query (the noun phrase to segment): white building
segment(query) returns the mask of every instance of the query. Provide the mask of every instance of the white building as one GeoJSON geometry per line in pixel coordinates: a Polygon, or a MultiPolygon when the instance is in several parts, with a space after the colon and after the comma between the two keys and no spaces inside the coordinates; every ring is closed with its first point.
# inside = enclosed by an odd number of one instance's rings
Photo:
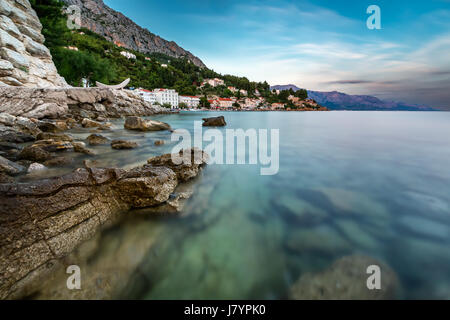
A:
{"type": "Polygon", "coordinates": [[[120,51],[120,54],[128,59],[136,59],[136,55],[135,55],[131,53],[126,51],[122,51],[121,53],[120,51]]]}
{"type": "Polygon", "coordinates": [[[205,79],[205,80],[202,84],[203,87],[205,84],[209,84],[212,87],[222,86],[225,85],[225,81],[217,78],[213,78],[215,79],[205,79]]]}
{"type": "Polygon", "coordinates": [[[152,91],[139,88],[141,89],[136,89],[134,92],[138,94],[140,96],[146,101],[151,103],[152,105],[156,103],[157,102],[156,97],[156,96],[152,91]]]}
{"type": "Polygon", "coordinates": [[[179,104],[179,96],[177,92],[175,90],[171,89],[154,89],[153,93],[155,96],[156,100],[160,105],[169,104],[174,108],[178,108],[179,104]]]}
{"type": "Polygon", "coordinates": [[[179,96],[179,101],[180,105],[182,103],[186,104],[189,108],[194,108],[194,109],[198,108],[198,107],[200,103],[200,98],[195,96],[179,96]]]}

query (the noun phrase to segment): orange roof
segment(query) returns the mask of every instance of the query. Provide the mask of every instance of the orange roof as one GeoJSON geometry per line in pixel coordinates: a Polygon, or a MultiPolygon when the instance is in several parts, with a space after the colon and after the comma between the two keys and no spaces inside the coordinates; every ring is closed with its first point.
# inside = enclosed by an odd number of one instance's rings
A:
{"type": "Polygon", "coordinates": [[[228,98],[219,98],[219,101],[232,101],[232,99],[228,98]]]}

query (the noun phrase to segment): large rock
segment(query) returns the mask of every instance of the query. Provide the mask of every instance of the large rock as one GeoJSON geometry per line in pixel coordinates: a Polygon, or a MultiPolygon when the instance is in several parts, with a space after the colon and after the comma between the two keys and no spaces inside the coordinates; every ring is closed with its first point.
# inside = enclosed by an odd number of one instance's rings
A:
{"type": "Polygon", "coordinates": [[[160,113],[167,113],[168,111],[158,106],[153,106],[139,96],[128,90],[116,90],[105,88],[68,88],[52,89],[48,88],[44,89],[17,87],[0,87],[0,112],[6,112],[12,115],[40,119],[59,119],[63,117],[68,117],[81,121],[85,118],[94,119],[103,118],[119,118],[125,116],[148,116],[160,113]]]}
{"type": "Polygon", "coordinates": [[[89,144],[89,145],[94,146],[105,144],[107,144],[109,140],[105,137],[101,135],[97,134],[93,134],[88,137],[87,136],[87,140],[89,144]]]}
{"type": "Polygon", "coordinates": [[[222,116],[218,117],[210,118],[204,118],[203,121],[204,121],[203,126],[206,127],[222,127],[227,125],[227,124],[224,117],[222,116]]]}
{"type": "Polygon", "coordinates": [[[334,262],[330,268],[322,272],[314,274],[308,273],[302,275],[298,281],[292,287],[290,293],[290,298],[296,300],[374,300],[395,299],[399,288],[399,281],[395,272],[387,265],[373,258],[364,256],[355,255],[344,257],[334,262]],[[367,272],[367,268],[373,265],[379,266],[381,270],[381,290],[369,290],[367,286],[367,280],[370,275],[367,272]]]}
{"type": "Polygon", "coordinates": [[[158,131],[171,130],[171,128],[169,124],[162,122],[154,120],[145,120],[141,118],[136,116],[132,116],[127,118],[124,125],[125,129],[137,131],[158,131]]]}
{"type": "MultiPolygon", "coordinates": [[[[16,295],[23,287],[38,279],[48,263],[64,257],[74,250],[78,245],[90,238],[104,225],[109,223],[122,212],[130,210],[161,205],[168,201],[180,181],[177,176],[183,176],[180,172],[176,173],[169,167],[146,165],[131,170],[90,168],[86,169],[77,169],[73,173],[55,178],[19,184],[12,183],[0,184],[0,256],[0,299],[11,297],[20,298],[16,295]]],[[[188,165],[185,170],[190,171],[188,165]]]]}
{"type": "Polygon", "coordinates": [[[119,150],[134,149],[139,147],[139,144],[135,142],[131,141],[119,140],[113,140],[111,143],[111,147],[114,149],[119,150]]]}
{"type": "Polygon", "coordinates": [[[0,156],[0,171],[1,173],[5,173],[9,175],[17,175],[23,173],[25,170],[26,169],[22,166],[0,156]]]}
{"type": "Polygon", "coordinates": [[[43,162],[48,160],[52,158],[53,157],[51,153],[38,146],[34,146],[33,145],[25,147],[19,154],[19,159],[24,160],[28,160],[38,162],[43,162]]]}
{"type": "Polygon", "coordinates": [[[200,169],[202,167],[207,163],[209,156],[205,152],[201,150],[196,148],[186,150],[182,150],[175,158],[175,155],[168,154],[151,158],[148,160],[148,164],[157,167],[169,167],[176,173],[179,180],[184,182],[189,180],[197,176],[200,169]],[[174,158],[181,161],[174,164],[173,160],[174,158]]]}

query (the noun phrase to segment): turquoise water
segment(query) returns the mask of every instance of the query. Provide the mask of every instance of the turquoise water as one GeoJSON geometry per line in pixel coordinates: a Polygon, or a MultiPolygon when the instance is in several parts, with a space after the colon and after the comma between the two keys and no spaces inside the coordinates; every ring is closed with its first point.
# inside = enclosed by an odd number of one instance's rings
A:
{"type": "MultiPolygon", "coordinates": [[[[130,275],[120,280],[123,284],[119,297],[141,299],[285,299],[291,285],[305,272],[324,270],[339,257],[355,253],[361,253],[383,260],[398,274],[402,288],[399,298],[410,299],[450,298],[450,112],[295,112],[247,113],[225,112],[228,128],[267,128],[280,129],[280,169],[276,176],[260,176],[259,166],[241,165],[209,165],[195,183],[195,192],[181,216],[153,218],[131,215],[118,226],[104,232],[94,257],[100,253],[111,237],[126,242],[131,230],[137,229],[142,239],[158,230],[160,236],[144,255],[130,275]]],[[[170,140],[169,133],[136,134],[144,148],[129,152],[133,163],[143,162],[154,153],[169,152],[173,145],[169,143],[161,149],[155,149],[152,142],[156,139],[170,140]]],[[[153,117],[171,124],[173,128],[193,129],[193,121],[220,114],[195,112],[153,117]]],[[[136,241],[137,230],[132,239],[136,241]]]]}

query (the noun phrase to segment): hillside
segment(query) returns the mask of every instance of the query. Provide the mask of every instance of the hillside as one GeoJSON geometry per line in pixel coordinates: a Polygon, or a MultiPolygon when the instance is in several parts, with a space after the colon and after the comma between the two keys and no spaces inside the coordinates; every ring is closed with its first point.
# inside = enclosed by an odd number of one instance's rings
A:
{"type": "MultiPolygon", "coordinates": [[[[332,110],[360,110],[362,111],[367,110],[400,111],[431,111],[435,109],[425,106],[407,104],[400,102],[384,101],[373,96],[365,95],[350,95],[336,91],[328,92],[312,91],[308,90],[308,96],[316,101],[320,104],[325,106],[332,110]]],[[[301,90],[297,86],[291,84],[287,85],[280,85],[272,86],[271,89],[282,90],[287,90],[291,89],[294,91],[301,90]]]]}
{"type": "Polygon", "coordinates": [[[92,84],[98,81],[108,84],[117,84],[127,78],[131,78],[130,87],[140,87],[148,89],[161,88],[172,88],[185,95],[216,94],[223,95],[225,88],[207,88],[200,90],[197,86],[206,78],[219,78],[224,80],[228,85],[253,92],[256,88],[263,93],[269,92],[269,86],[266,82],[262,83],[250,82],[247,78],[228,75],[221,75],[207,68],[197,66],[185,57],[181,58],[174,58],[162,53],[145,54],[132,50],[125,50],[127,52],[135,55],[135,59],[129,59],[120,54],[124,49],[118,46],[99,35],[87,29],[72,31],[66,27],[66,18],[62,12],[62,3],[56,0],[30,0],[43,26],[42,32],[45,37],[45,44],[50,50],[56,67],[60,75],[64,77],[68,83],[74,86],[81,86],[84,77],[92,84]]]}
{"type": "Polygon", "coordinates": [[[199,67],[205,67],[204,63],[197,57],[182,48],[176,43],[172,41],[168,41],[152,33],[148,30],[139,26],[130,19],[121,13],[114,10],[104,4],[102,0],[61,0],[67,5],[78,5],[81,9],[81,25],[110,41],[121,45],[126,48],[146,54],[151,53],[162,53],[171,57],[178,58],[186,58],[199,67]]]}

